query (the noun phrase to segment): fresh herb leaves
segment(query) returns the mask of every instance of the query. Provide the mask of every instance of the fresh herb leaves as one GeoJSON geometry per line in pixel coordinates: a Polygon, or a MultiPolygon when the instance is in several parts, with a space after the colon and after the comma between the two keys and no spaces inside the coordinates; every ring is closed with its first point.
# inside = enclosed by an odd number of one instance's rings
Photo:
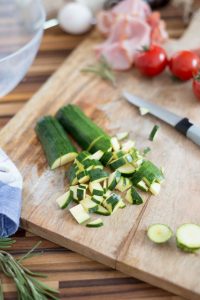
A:
{"type": "Polygon", "coordinates": [[[11,247],[14,242],[15,244],[15,241],[9,238],[0,238],[0,249],[6,249],[11,247]]]}
{"type": "Polygon", "coordinates": [[[114,86],[116,86],[116,80],[114,72],[112,68],[109,64],[104,57],[101,57],[97,63],[92,65],[89,65],[81,70],[81,72],[89,73],[93,73],[103,79],[110,82],[114,86]]]}
{"type": "MultiPolygon", "coordinates": [[[[37,243],[27,254],[18,259],[16,259],[10,254],[4,250],[0,250],[0,269],[7,277],[12,278],[16,285],[19,300],[46,300],[50,299],[54,300],[58,300],[58,291],[48,286],[44,283],[38,280],[37,277],[47,277],[43,274],[37,273],[38,272],[33,272],[28,269],[21,264],[24,260],[29,258],[34,255],[33,251],[38,247],[40,243],[37,243]]],[[[7,238],[2,238],[4,239],[0,239],[0,249],[4,249],[8,248],[15,242],[11,239],[7,238]]],[[[3,291],[1,281],[0,284],[0,299],[3,300],[3,291]]]]}

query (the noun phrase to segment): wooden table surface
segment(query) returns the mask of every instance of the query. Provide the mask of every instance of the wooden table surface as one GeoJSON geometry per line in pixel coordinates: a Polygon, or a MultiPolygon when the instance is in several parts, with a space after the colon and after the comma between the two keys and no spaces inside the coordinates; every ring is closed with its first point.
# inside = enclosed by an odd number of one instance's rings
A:
{"type": "MultiPolygon", "coordinates": [[[[26,261],[26,266],[33,270],[45,273],[49,276],[45,281],[54,287],[60,289],[60,299],[77,300],[107,300],[118,299],[123,300],[132,299],[137,300],[141,299],[152,300],[180,300],[183,299],[170,293],[125,275],[75,253],[42,239],[20,229],[16,235],[16,242],[11,251],[16,256],[24,253],[28,250],[39,240],[43,241],[38,251],[42,251],[42,255],[30,259],[26,261]]],[[[73,37],[65,34],[58,27],[50,30],[46,31],[39,52],[35,61],[27,75],[18,87],[11,93],[7,96],[0,99],[0,129],[4,126],[23,106],[51,75],[61,64],[71,52],[86,36],[73,37]]],[[[171,37],[176,38],[180,37],[185,28],[181,18],[181,10],[169,6],[161,11],[163,17],[167,23],[167,27],[171,37]]],[[[12,282],[5,277],[1,275],[5,294],[5,299],[10,300],[16,299],[15,288],[12,282]]],[[[195,7],[200,7],[200,0],[195,0],[195,7]]]]}

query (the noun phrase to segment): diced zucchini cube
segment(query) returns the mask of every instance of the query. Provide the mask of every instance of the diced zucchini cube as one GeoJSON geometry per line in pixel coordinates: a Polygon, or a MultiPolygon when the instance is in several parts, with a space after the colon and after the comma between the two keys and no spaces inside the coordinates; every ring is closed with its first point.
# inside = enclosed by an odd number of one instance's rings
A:
{"type": "Polygon", "coordinates": [[[56,200],[57,203],[60,208],[63,209],[67,207],[73,199],[73,195],[72,191],[67,191],[67,192],[58,198],[56,200]]]}
{"type": "Polygon", "coordinates": [[[79,224],[81,224],[89,220],[90,218],[89,214],[86,211],[81,204],[79,204],[73,207],[69,210],[72,215],[76,220],[79,224]]]}

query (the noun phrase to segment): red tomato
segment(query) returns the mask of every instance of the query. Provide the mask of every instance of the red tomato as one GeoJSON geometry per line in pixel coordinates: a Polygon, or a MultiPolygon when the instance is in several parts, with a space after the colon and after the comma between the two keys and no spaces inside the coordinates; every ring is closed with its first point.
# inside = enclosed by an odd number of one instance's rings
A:
{"type": "Polygon", "coordinates": [[[193,91],[195,95],[197,98],[198,99],[200,100],[200,73],[198,73],[198,75],[194,77],[193,82],[193,91]]]}
{"type": "Polygon", "coordinates": [[[200,60],[198,56],[194,53],[190,51],[179,51],[181,52],[177,52],[170,60],[169,63],[169,67],[173,75],[178,78],[184,81],[184,80],[188,80],[192,78],[198,71],[200,63],[200,60]]]}
{"type": "Polygon", "coordinates": [[[157,75],[161,73],[165,68],[168,62],[166,53],[164,49],[159,46],[155,45],[151,45],[150,47],[141,51],[136,55],[135,64],[135,65],[139,70],[144,75],[152,77],[157,75]]]}

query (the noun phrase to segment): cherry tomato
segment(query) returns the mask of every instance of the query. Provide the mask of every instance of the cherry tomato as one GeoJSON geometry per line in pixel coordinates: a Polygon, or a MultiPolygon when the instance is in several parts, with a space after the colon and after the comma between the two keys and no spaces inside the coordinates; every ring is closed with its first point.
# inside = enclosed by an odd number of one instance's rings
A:
{"type": "Polygon", "coordinates": [[[200,101],[200,73],[199,71],[198,75],[195,76],[193,80],[193,91],[194,93],[198,100],[199,99],[200,101]]]}
{"type": "Polygon", "coordinates": [[[164,49],[159,46],[155,45],[151,45],[149,48],[145,48],[136,55],[135,64],[135,65],[143,75],[149,76],[151,77],[155,76],[159,74],[164,70],[167,65],[168,62],[166,53],[164,49]]]}
{"type": "Polygon", "coordinates": [[[188,80],[192,78],[198,71],[200,63],[200,60],[198,56],[194,53],[190,51],[182,51],[175,53],[175,55],[170,59],[169,63],[169,67],[173,75],[178,78],[184,81],[184,80],[188,80]]]}

